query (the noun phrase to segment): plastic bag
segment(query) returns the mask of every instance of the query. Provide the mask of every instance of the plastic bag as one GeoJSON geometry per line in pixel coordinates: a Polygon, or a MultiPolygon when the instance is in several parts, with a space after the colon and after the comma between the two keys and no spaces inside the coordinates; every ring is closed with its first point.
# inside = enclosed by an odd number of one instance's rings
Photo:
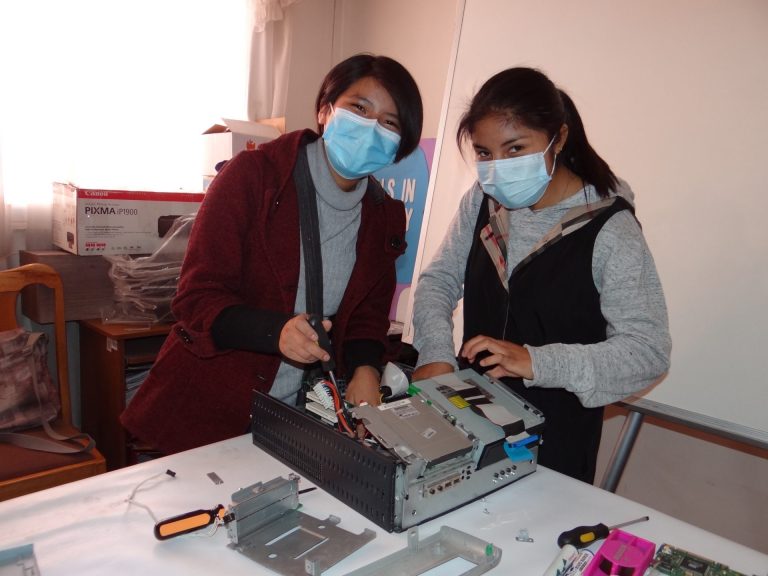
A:
{"type": "Polygon", "coordinates": [[[172,322],[171,302],[176,293],[182,264],[195,215],[179,216],[170,228],[162,245],[152,255],[139,257],[125,255],[103,256],[111,263],[110,274],[114,288],[114,306],[102,312],[102,321],[106,323],[136,323],[147,324],[172,322]]]}

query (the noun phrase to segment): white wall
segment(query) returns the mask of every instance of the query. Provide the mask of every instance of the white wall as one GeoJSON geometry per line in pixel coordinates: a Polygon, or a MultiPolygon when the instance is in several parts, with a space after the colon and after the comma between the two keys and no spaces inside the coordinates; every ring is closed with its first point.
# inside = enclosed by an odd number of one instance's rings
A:
{"type": "Polygon", "coordinates": [[[288,131],[306,128],[316,129],[317,122],[314,110],[314,101],[323,78],[335,62],[332,55],[334,30],[335,0],[303,0],[290,6],[286,11],[286,19],[293,28],[293,38],[291,50],[290,74],[286,107],[286,127],[288,131]]]}
{"type": "MultiPolygon", "coordinates": [[[[768,450],[745,445],[656,419],[647,417],[644,421],[616,493],[768,554],[768,450]]],[[[615,407],[609,407],[606,414],[596,477],[599,484],[625,421],[626,411],[615,407]]]]}
{"type": "MultiPolygon", "coordinates": [[[[661,384],[644,392],[643,398],[695,414],[697,419],[718,418],[732,428],[755,428],[744,433],[768,441],[768,420],[762,407],[768,403],[764,376],[768,371],[768,356],[757,352],[768,347],[768,315],[764,299],[768,286],[768,253],[763,218],[768,206],[762,156],[768,147],[768,70],[763,59],[768,52],[768,4],[759,0],[733,0],[726,7],[717,0],[648,0],[642,3],[620,3],[604,0],[576,4],[563,0],[541,3],[507,0],[466,0],[446,119],[446,135],[438,144],[436,176],[428,200],[429,220],[415,272],[432,259],[462,195],[475,179],[475,171],[455,147],[453,134],[468,100],[487,77],[509,66],[533,66],[543,70],[576,101],[592,143],[620,177],[626,179],[634,190],[637,213],[658,268],[667,301],[673,344],[672,370],[661,384]],[[511,35],[510,22],[517,23],[511,35]]],[[[455,331],[460,339],[461,318],[455,331]]]]}
{"type": "MultiPolygon", "coordinates": [[[[764,552],[768,552],[768,487],[768,456],[766,452],[718,440],[714,437],[647,419],[617,491],[622,495],[764,552]]],[[[440,115],[454,28],[454,1],[428,0],[412,1],[404,0],[337,0],[334,42],[334,61],[361,50],[387,54],[401,60],[416,77],[425,100],[425,136],[436,135],[439,127],[435,124],[440,115]]],[[[624,419],[620,411],[612,409],[607,420],[599,460],[598,483],[617,439],[624,419]]],[[[556,37],[542,33],[542,41],[568,59],[568,46],[559,44],[556,37]]],[[[684,150],[681,134],[667,134],[661,130],[659,141],[674,140],[684,150]]],[[[594,74],[588,62],[572,62],[575,74],[582,69],[584,74],[594,74]]],[[[625,121],[642,125],[645,115],[654,115],[652,109],[625,121]]],[[[589,118],[601,117],[601,110],[591,110],[587,103],[578,102],[585,105],[589,118]]],[[[620,123],[622,117],[603,118],[603,123],[620,123]]],[[[680,42],[685,43],[685,30],[680,30],[680,42]]],[[[604,27],[611,28],[611,22],[603,22],[604,27]]],[[[721,141],[712,146],[728,146],[721,141]]],[[[664,250],[664,245],[660,243],[656,251],[664,250]]],[[[580,38],[593,44],[597,40],[580,38]]]]}
{"type": "Polygon", "coordinates": [[[453,41],[456,4],[455,0],[305,0],[290,6],[287,11],[295,27],[291,61],[291,72],[286,121],[286,129],[315,128],[314,100],[325,73],[336,63],[359,52],[367,52],[391,57],[402,63],[415,78],[421,91],[425,114],[423,137],[434,138],[437,134],[446,76],[449,62],[448,55],[453,41]]]}
{"type": "Polygon", "coordinates": [[[359,52],[370,52],[391,57],[403,64],[416,79],[421,93],[425,111],[423,137],[436,137],[449,61],[447,57],[453,43],[457,1],[453,0],[338,0],[337,34],[334,40],[334,49],[337,61],[359,52]]]}

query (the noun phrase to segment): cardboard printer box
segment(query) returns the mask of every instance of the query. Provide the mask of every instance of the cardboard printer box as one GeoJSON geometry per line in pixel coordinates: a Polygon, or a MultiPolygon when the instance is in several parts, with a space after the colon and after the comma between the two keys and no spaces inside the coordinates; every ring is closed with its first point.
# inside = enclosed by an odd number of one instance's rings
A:
{"type": "Polygon", "coordinates": [[[195,214],[204,198],[204,193],[129,191],[80,188],[68,183],[53,183],[53,244],[73,254],[84,255],[150,254],[162,245],[165,235],[179,216],[195,214]]]}
{"type": "Polygon", "coordinates": [[[207,129],[203,134],[203,170],[204,188],[217,173],[216,166],[222,162],[230,159],[242,150],[254,150],[261,144],[269,141],[281,135],[284,130],[284,119],[280,118],[255,122],[229,119],[223,119],[224,125],[216,124],[207,129]]]}

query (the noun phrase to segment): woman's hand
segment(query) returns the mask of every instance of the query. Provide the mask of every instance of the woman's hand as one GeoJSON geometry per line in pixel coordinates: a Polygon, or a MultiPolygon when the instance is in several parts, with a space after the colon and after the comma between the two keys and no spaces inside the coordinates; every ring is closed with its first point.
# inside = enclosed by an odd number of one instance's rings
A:
{"type": "MultiPolygon", "coordinates": [[[[331,358],[328,353],[318,345],[318,335],[309,323],[307,314],[299,314],[290,319],[283,327],[280,334],[278,347],[282,355],[289,359],[300,363],[309,364],[318,361],[327,361],[331,358]]],[[[323,320],[322,324],[326,331],[330,331],[332,323],[328,320],[323,320]]]]}
{"type": "Polygon", "coordinates": [[[454,372],[454,368],[450,363],[444,362],[432,362],[424,365],[418,368],[413,372],[412,381],[416,382],[422,380],[426,380],[440,375],[454,372]]]}
{"type": "Polygon", "coordinates": [[[527,349],[517,344],[480,335],[468,340],[462,348],[460,354],[468,359],[471,363],[475,362],[477,355],[487,351],[489,355],[479,361],[481,367],[495,366],[486,373],[492,377],[498,378],[505,377],[520,377],[530,380],[534,378],[531,358],[527,349]]]}
{"type": "MultiPolygon", "coordinates": [[[[355,371],[352,378],[347,387],[345,395],[345,400],[349,403],[357,406],[364,403],[374,406],[380,404],[380,376],[378,371],[370,366],[360,366],[355,371]]],[[[359,420],[355,432],[358,438],[362,440],[366,435],[366,430],[363,424],[359,420]]]]}
{"type": "Polygon", "coordinates": [[[378,371],[374,368],[370,366],[359,366],[355,371],[347,387],[344,400],[356,406],[365,403],[374,406],[380,404],[380,376],[378,371]]]}

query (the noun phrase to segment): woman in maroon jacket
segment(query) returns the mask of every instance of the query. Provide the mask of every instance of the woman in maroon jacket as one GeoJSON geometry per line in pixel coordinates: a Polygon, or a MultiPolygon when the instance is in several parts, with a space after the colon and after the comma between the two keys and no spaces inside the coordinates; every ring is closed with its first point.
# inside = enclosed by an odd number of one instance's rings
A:
{"type": "Polygon", "coordinates": [[[325,328],[330,331],[338,373],[348,379],[347,401],[378,403],[379,372],[387,347],[388,314],[395,287],[395,260],[405,249],[405,215],[402,203],[389,197],[369,174],[406,156],[418,146],[422,123],[422,106],[419,91],[411,75],[398,62],[383,56],[357,55],[338,64],[326,75],[315,104],[321,137],[309,130],[288,133],[254,151],[244,151],[228,162],[211,184],[193,227],[173,308],[176,321],[148,377],[120,419],[130,433],[167,454],[242,434],[248,429],[252,389],[266,391],[285,402],[295,403],[305,368],[329,356],[318,346],[316,333],[307,321],[306,284],[300,232],[298,186],[312,190],[317,202],[322,265],[322,302],[325,328]]]}

